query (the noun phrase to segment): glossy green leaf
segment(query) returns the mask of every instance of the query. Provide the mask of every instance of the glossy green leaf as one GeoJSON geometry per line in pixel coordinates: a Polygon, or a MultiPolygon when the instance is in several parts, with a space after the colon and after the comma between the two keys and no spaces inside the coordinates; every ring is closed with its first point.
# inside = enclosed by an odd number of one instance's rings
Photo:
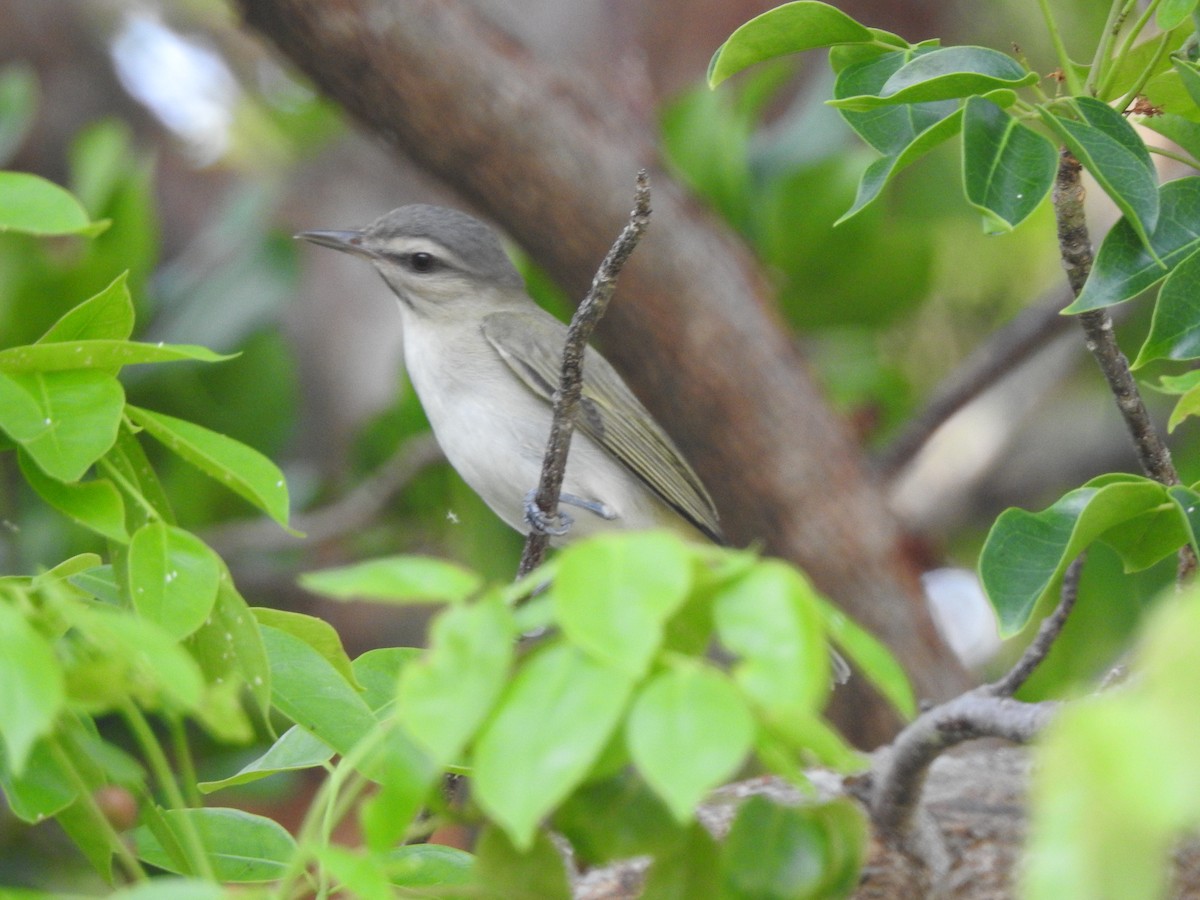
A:
{"type": "Polygon", "coordinates": [[[800,573],[782,561],[765,560],[745,575],[722,588],[714,598],[714,615],[720,643],[738,658],[732,670],[738,685],[770,719],[806,719],[820,709],[828,698],[829,656],[814,590],[800,573]]]}
{"type": "MultiPolygon", "coordinates": [[[[885,106],[865,111],[839,107],[839,114],[862,139],[886,156],[896,156],[913,143],[917,137],[959,110],[959,104],[952,100],[927,103],[885,106]]],[[[891,77],[906,64],[936,48],[922,47],[909,50],[889,52],[849,65],[839,73],[834,86],[834,99],[841,100],[857,96],[878,94],[891,77]]]]}
{"type": "Polygon", "coordinates": [[[190,532],[158,522],[145,525],[132,536],[127,554],[127,575],[135,608],[142,617],[155,622],[180,640],[198,629],[209,616],[215,602],[221,574],[221,564],[211,549],[190,532]]]}
{"type": "Polygon", "coordinates": [[[869,832],[865,817],[850,801],[843,800],[812,806],[783,806],[763,796],[751,796],[739,807],[721,852],[721,878],[725,897],[753,897],[762,900],[822,900],[849,896],[858,885],[861,870],[865,861],[869,832]]]}
{"type": "Polygon", "coordinates": [[[21,346],[0,350],[0,371],[11,373],[46,372],[95,369],[113,370],[125,365],[179,361],[216,362],[232,358],[198,346],[141,343],[121,340],[91,339],[70,341],[65,340],[21,346]]]}
{"type": "Polygon", "coordinates": [[[506,832],[518,849],[527,850],[532,846],[539,821],[580,782],[614,733],[628,700],[633,681],[626,674],[599,664],[569,644],[556,644],[539,651],[526,662],[504,693],[496,711],[477,742],[474,757],[474,785],[476,800],[506,832]]]}
{"type": "Polygon", "coordinates": [[[398,718],[416,741],[440,766],[452,763],[489,713],[505,684],[513,656],[514,625],[511,612],[495,597],[472,605],[452,607],[437,617],[430,627],[429,649],[423,658],[407,666],[400,680],[398,698],[398,718]]]}
{"type": "Polygon", "coordinates": [[[690,662],[670,667],[651,679],[636,695],[626,726],[626,739],[633,762],[682,825],[694,819],[696,804],[711,790],[733,776],[743,764],[752,746],[756,727],[743,695],[725,675],[707,664],[690,662]]]}
{"type": "Polygon", "coordinates": [[[990,531],[980,556],[979,570],[982,583],[999,618],[1001,636],[1011,636],[1021,630],[1044,600],[1058,594],[1066,568],[1090,543],[1114,527],[1149,512],[1167,500],[1164,487],[1147,479],[1129,476],[1103,480],[1099,487],[1088,485],[1070,492],[1044,511],[1037,514],[1013,508],[1002,513],[990,531]]]}
{"type": "Polygon", "coordinates": [[[396,556],[369,560],[341,567],[301,574],[299,584],[309,591],[340,600],[375,600],[401,604],[424,603],[460,603],[479,591],[483,579],[477,574],[453,562],[429,557],[411,556],[396,556]]]}
{"type": "Polygon", "coordinates": [[[120,383],[109,374],[97,371],[65,371],[21,374],[0,374],[0,427],[21,446],[48,476],[64,482],[78,481],[94,463],[110,449],[116,440],[125,398],[120,383]]]}
{"type": "Polygon", "coordinates": [[[7,231],[36,235],[97,234],[107,227],[107,222],[91,223],[85,210],[71,194],[57,185],[39,176],[22,172],[2,171],[0,175],[0,233],[7,231]]]}
{"type": "Polygon", "coordinates": [[[775,57],[846,43],[869,42],[874,38],[871,31],[838,9],[825,3],[801,0],[783,5],[757,16],[736,29],[711,58],[708,68],[708,84],[713,87],[745,68],[775,57]]]}
{"type": "Polygon", "coordinates": [[[1150,246],[1150,237],[1159,222],[1160,206],[1156,174],[1144,144],[1123,116],[1104,103],[1089,97],[1079,97],[1071,101],[1081,118],[1075,119],[1061,117],[1044,108],[1038,108],[1043,119],[1061,138],[1078,160],[1119,208],[1143,245],[1150,246]]]}
{"type": "Polygon", "coordinates": [[[1022,124],[990,100],[980,97],[972,97],[967,100],[962,120],[964,189],[967,201],[982,211],[994,231],[1009,231],[1031,215],[1051,190],[1057,169],[1057,150],[1051,142],[1022,124]]]}
{"type": "MultiPolygon", "coordinates": [[[[237,809],[213,807],[209,808],[164,810],[161,814],[178,841],[185,843],[182,821],[186,819],[199,835],[201,843],[218,881],[232,883],[251,883],[277,880],[283,876],[297,850],[296,842],[283,826],[271,819],[237,809]]],[[[133,835],[135,851],[140,859],[167,871],[181,872],[172,855],[163,848],[159,840],[147,826],[141,826],[133,835]]]]}
{"type": "Polygon", "coordinates": [[[277,773],[298,771],[323,765],[331,759],[335,752],[332,747],[311,733],[297,725],[293,725],[260,756],[248,763],[236,773],[223,779],[199,782],[197,787],[204,793],[211,793],[224,788],[253,782],[277,773]]]}
{"type": "Polygon", "coordinates": [[[128,272],[120,275],[103,290],[67,312],[39,339],[38,343],[65,341],[84,341],[95,340],[126,341],[132,333],[135,317],[133,304],[127,283],[128,272]]]}
{"type": "Polygon", "coordinates": [[[1080,295],[1064,312],[1077,313],[1109,306],[1131,299],[1166,277],[1174,267],[1200,250],[1200,224],[1194,212],[1200,208],[1200,177],[1189,177],[1166,183],[1159,188],[1160,210],[1158,224],[1150,236],[1153,253],[1148,252],[1126,217],[1117,222],[1106,235],[1097,254],[1091,273],[1080,295]]]}
{"type": "Polygon", "coordinates": [[[229,681],[240,681],[253,697],[261,719],[268,722],[271,693],[269,664],[255,615],[238,592],[228,571],[222,562],[220,576],[215,602],[207,619],[188,639],[187,646],[201,667],[207,682],[213,684],[229,681]]]}
{"type": "Polygon", "coordinates": [[[129,418],[175,453],[254,505],[280,524],[286,526],[288,515],[288,491],[282,472],[267,457],[243,443],[193,423],[130,405],[126,408],[129,418]]]}
{"type": "Polygon", "coordinates": [[[32,747],[37,739],[50,733],[64,707],[66,698],[63,674],[51,644],[13,606],[0,601],[0,739],[8,764],[16,776],[23,773],[32,747]]]}
{"type": "Polygon", "coordinates": [[[1134,369],[1158,359],[1189,360],[1200,357],[1200,249],[1174,266],[1162,285],[1154,310],[1150,331],[1133,365],[1134,369]]]}
{"type": "Polygon", "coordinates": [[[956,46],[934,49],[914,57],[894,72],[876,93],[865,93],[854,96],[840,96],[828,103],[840,109],[866,111],[889,105],[923,103],[968,97],[1003,89],[1012,90],[1036,82],[1039,76],[1005,54],[984,47],[956,46]]]}
{"type": "Polygon", "coordinates": [[[22,474],[30,486],[45,502],[76,522],[112,540],[122,543],[129,542],[129,535],[125,525],[125,506],[119,490],[108,479],[97,479],[85,482],[63,482],[49,477],[23,452],[18,452],[18,459],[22,474]]]}
{"type": "Polygon", "coordinates": [[[637,677],[644,673],[658,650],[665,622],[685,601],[691,581],[691,556],[682,540],[666,532],[621,533],[614,532],[572,545],[563,551],[552,593],[557,620],[566,638],[599,661],[637,677]]]}
{"type": "MultiPolygon", "coordinates": [[[[862,175],[853,205],[834,224],[839,225],[851,218],[875,200],[889,181],[898,173],[941,143],[958,133],[962,126],[961,110],[956,110],[927,128],[918,135],[897,154],[880,158],[869,165],[862,175]]],[[[904,110],[910,107],[899,107],[904,110]]]]}

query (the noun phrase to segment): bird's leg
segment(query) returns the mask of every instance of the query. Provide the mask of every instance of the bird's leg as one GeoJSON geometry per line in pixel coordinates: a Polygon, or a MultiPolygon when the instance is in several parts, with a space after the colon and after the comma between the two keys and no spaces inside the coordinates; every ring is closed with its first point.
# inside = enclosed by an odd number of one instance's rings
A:
{"type": "Polygon", "coordinates": [[[561,502],[589,511],[608,521],[616,519],[618,514],[610,507],[598,500],[590,500],[566,493],[560,495],[561,502]]]}
{"type": "Polygon", "coordinates": [[[554,514],[547,514],[538,507],[536,500],[537,489],[533,488],[525,495],[524,510],[525,522],[536,532],[553,536],[561,536],[566,534],[573,523],[573,517],[561,510],[554,514]]]}

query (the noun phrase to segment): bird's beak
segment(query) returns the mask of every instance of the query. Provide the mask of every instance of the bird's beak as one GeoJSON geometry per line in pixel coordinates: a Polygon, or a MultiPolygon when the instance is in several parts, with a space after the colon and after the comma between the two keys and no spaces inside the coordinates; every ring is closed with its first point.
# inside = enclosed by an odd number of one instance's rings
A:
{"type": "Polygon", "coordinates": [[[364,233],[360,231],[348,230],[344,231],[324,230],[302,231],[293,236],[297,239],[302,239],[316,244],[363,257],[372,258],[376,256],[374,251],[364,246],[364,233]]]}

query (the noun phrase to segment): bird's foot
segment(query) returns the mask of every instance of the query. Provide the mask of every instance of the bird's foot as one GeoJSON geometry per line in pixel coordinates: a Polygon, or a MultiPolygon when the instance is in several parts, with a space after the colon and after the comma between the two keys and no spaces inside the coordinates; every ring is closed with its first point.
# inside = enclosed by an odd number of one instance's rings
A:
{"type": "Polygon", "coordinates": [[[524,510],[525,521],[533,531],[555,537],[567,534],[574,520],[570,515],[561,510],[554,514],[549,514],[540,509],[536,502],[537,488],[529,491],[525,497],[524,510]]]}

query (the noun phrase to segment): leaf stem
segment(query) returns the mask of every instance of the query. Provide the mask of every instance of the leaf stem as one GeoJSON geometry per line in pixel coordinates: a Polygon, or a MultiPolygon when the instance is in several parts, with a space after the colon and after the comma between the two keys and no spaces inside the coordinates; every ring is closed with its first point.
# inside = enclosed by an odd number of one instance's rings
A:
{"type": "Polygon", "coordinates": [[[1054,19],[1048,0],[1038,0],[1047,30],[1053,43],[1058,64],[1072,94],[1081,93],[1083,89],[1062,38],[1061,32],[1054,19]]]}
{"type": "Polygon", "coordinates": [[[1167,33],[1160,36],[1158,40],[1158,45],[1152,58],[1147,65],[1135,80],[1132,86],[1118,102],[1116,108],[1123,113],[1141,92],[1156,67],[1166,53],[1169,45],[1171,35],[1167,33]]]}
{"type": "MultiPolygon", "coordinates": [[[[1124,3],[1119,0],[1113,0],[1106,22],[1099,38],[1089,71],[1085,91],[1094,97],[1098,92],[1098,87],[1108,76],[1111,61],[1109,57],[1110,47],[1126,16],[1133,0],[1128,0],[1124,3]]],[[[1075,90],[1076,94],[1083,93],[1083,90],[1075,90]]]]}

